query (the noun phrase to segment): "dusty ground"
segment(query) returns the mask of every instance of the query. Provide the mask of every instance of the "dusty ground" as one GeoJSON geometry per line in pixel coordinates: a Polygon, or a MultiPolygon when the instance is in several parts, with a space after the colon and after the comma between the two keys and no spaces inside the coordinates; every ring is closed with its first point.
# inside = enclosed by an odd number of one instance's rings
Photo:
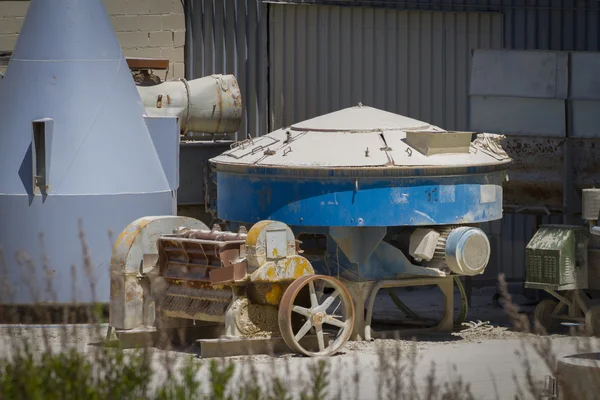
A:
{"type": "MultiPolygon", "coordinates": [[[[493,392],[498,391],[500,399],[515,398],[513,375],[522,376],[520,360],[514,353],[522,348],[522,339],[533,337],[512,331],[504,309],[493,305],[494,288],[474,290],[467,322],[462,329],[450,334],[421,334],[415,337],[416,342],[412,342],[410,337],[395,339],[378,339],[371,342],[349,342],[340,354],[330,358],[334,372],[334,387],[353,391],[360,390],[360,399],[377,399],[377,380],[381,349],[388,355],[395,355],[396,349],[400,349],[405,356],[409,356],[415,347],[421,361],[416,371],[417,381],[424,382],[432,363],[441,379],[449,379],[452,365],[457,366],[459,374],[472,384],[476,399],[496,398],[493,392]],[[351,384],[357,372],[361,372],[360,385],[351,384]]],[[[81,352],[89,352],[106,332],[106,325],[99,330],[87,325],[79,325],[76,330],[55,326],[0,327],[0,353],[8,354],[15,343],[14,339],[26,337],[32,339],[38,349],[42,349],[46,344],[58,351],[64,343],[76,346],[81,352]]],[[[312,359],[289,354],[274,356],[242,356],[229,358],[240,365],[250,362],[262,370],[281,375],[298,391],[302,390],[297,371],[305,371],[312,359]]],[[[440,318],[442,314],[441,293],[436,289],[397,291],[398,296],[421,317],[440,318]]],[[[403,319],[403,314],[396,307],[386,292],[381,291],[376,302],[374,329],[390,326],[393,322],[403,319]]],[[[153,356],[157,366],[164,365],[165,357],[177,364],[194,357],[197,348],[175,348],[171,351],[157,350],[153,356]]],[[[564,331],[552,334],[559,355],[572,354],[575,350],[564,331]]],[[[533,308],[523,296],[515,295],[513,299],[519,305],[522,312],[532,314],[533,308]]],[[[548,372],[540,360],[535,360],[537,379],[543,379],[548,372]]],[[[457,292],[455,298],[455,316],[460,310],[460,298],[457,292]]]]}

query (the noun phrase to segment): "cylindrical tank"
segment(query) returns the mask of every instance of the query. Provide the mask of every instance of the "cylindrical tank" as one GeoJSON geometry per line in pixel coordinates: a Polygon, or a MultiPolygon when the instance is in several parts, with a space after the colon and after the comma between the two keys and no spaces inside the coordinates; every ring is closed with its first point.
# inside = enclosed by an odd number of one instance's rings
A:
{"type": "Polygon", "coordinates": [[[364,227],[454,225],[481,223],[502,218],[502,183],[506,177],[506,165],[511,160],[505,155],[471,140],[471,132],[448,132],[422,121],[361,105],[338,111],[274,131],[269,134],[237,143],[232,149],[211,160],[215,168],[217,177],[219,218],[230,221],[253,223],[265,219],[275,219],[293,226],[343,226],[364,227]]]}
{"type": "Polygon", "coordinates": [[[242,103],[240,90],[237,81],[233,75],[212,75],[207,77],[187,81],[183,79],[166,82],[151,86],[138,86],[138,90],[146,108],[151,109],[153,115],[176,115],[180,117],[180,129],[185,132],[212,133],[233,133],[238,131],[241,123],[242,113],[242,103]]]}
{"type": "Polygon", "coordinates": [[[12,296],[3,291],[1,302],[26,305],[36,302],[69,303],[109,302],[109,269],[112,244],[117,237],[109,238],[109,231],[117,235],[132,221],[146,215],[172,215],[175,208],[175,196],[169,184],[143,117],[145,112],[102,0],[32,0],[0,90],[0,247],[3,251],[8,277],[1,277],[11,290],[12,296]],[[78,227],[79,220],[90,257],[86,269],[78,227]],[[26,263],[19,263],[15,255],[24,250],[37,269],[32,272],[26,263]],[[47,289],[47,278],[52,284],[52,290],[47,289]],[[40,243],[40,233],[44,239],[43,248],[40,243]],[[90,279],[94,284],[94,291],[90,290],[90,279]]]}
{"type": "Polygon", "coordinates": [[[600,390],[600,353],[587,353],[568,356],[558,360],[557,367],[557,374],[560,380],[558,399],[563,400],[572,399],[589,400],[596,399],[600,390]]]}

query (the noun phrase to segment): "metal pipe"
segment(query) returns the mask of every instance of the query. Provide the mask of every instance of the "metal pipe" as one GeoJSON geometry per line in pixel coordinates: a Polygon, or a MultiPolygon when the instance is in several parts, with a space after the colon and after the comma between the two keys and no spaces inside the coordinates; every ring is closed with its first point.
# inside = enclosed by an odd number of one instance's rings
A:
{"type": "Polygon", "coordinates": [[[210,76],[188,81],[183,78],[177,81],[171,81],[152,86],[137,86],[138,91],[149,116],[179,116],[182,134],[189,132],[206,133],[234,133],[239,129],[242,118],[242,100],[238,83],[234,75],[212,75],[210,76]]]}
{"type": "Polygon", "coordinates": [[[194,50],[193,46],[194,42],[193,26],[192,17],[194,9],[193,7],[194,1],[187,0],[183,2],[184,8],[185,25],[186,33],[186,39],[184,49],[185,65],[186,71],[185,75],[186,79],[191,80],[195,78],[195,63],[194,50]]]}

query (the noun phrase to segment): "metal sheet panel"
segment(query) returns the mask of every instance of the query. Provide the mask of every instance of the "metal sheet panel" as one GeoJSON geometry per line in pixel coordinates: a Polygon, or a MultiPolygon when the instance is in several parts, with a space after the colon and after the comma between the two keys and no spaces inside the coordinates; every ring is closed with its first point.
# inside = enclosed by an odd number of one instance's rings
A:
{"type": "Polygon", "coordinates": [[[213,157],[229,149],[231,142],[181,142],[179,164],[180,181],[179,188],[177,193],[179,206],[200,205],[206,204],[206,183],[209,178],[209,171],[208,160],[213,157]]]}
{"type": "Polygon", "coordinates": [[[469,129],[479,132],[487,132],[527,136],[562,137],[566,136],[566,124],[565,101],[561,99],[539,99],[508,97],[471,96],[470,108],[470,124],[469,129]]]}
{"type": "Polygon", "coordinates": [[[600,76],[597,71],[600,71],[600,53],[596,52],[574,52],[570,54],[571,59],[569,68],[570,70],[570,94],[569,98],[573,100],[600,100],[600,76]]]}
{"type": "Polygon", "coordinates": [[[151,138],[168,181],[171,190],[176,191],[179,186],[179,167],[180,145],[180,126],[178,117],[156,117],[146,116],[145,121],[151,138]]]}
{"type": "Polygon", "coordinates": [[[598,111],[600,108],[600,78],[597,72],[600,70],[600,53],[596,52],[574,52],[570,54],[570,94],[569,98],[570,126],[570,136],[580,138],[596,138],[600,137],[600,114],[598,111]]]}
{"type": "Polygon", "coordinates": [[[556,52],[491,50],[474,50],[472,60],[470,94],[484,96],[488,95],[527,98],[558,99],[566,99],[568,92],[568,54],[556,52]]]}
{"type": "Polygon", "coordinates": [[[500,48],[502,44],[502,18],[501,14],[472,12],[448,13],[386,10],[380,8],[282,5],[269,4],[270,105],[270,128],[276,128],[360,103],[429,122],[447,129],[467,129],[469,69],[471,50],[477,48],[500,48]]]}
{"type": "Polygon", "coordinates": [[[596,138],[600,137],[600,100],[595,101],[589,100],[575,100],[569,101],[570,115],[570,136],[578,138],[596,138]]]}
{"type": "Polygon", "coordinates": [[[259,0],[204,0],[200,2],[192,1],[187,2],[187,12],[189,16],[188,37],[192,41],[186,46],[188,79],[198,78],[214,74],[233,74],[238,81],[241,91],[244,114],[242,123],[238,132],[238,139],[243,139],[250,135],[254,137],[267,133],[268,84],[267,5],[259,0]]]}

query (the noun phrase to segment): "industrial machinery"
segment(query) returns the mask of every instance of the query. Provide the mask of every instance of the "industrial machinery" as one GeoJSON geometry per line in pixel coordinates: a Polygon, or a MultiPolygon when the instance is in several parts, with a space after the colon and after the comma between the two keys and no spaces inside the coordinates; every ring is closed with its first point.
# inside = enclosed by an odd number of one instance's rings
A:
{"type": "Polygon", "coordinates": [[[257,138],[251,138],[234,144],[230,150],[211,160],[217,177],[217,210],[219,218],[230,223],[252,223],[269,219],[281,221],[291,227],[295,235],[304,242],[305,254],[318,274],[337,277],[349,290],[355,307],[354,339],[370,339],[373,304],[378,291],[383,288],[425,285],[439,285],[445,296],[445,315],[435,329],[453,330],[453,277],[482,274],[490,258],[490,243],[477,224],[502,218],[502,183],[506,177],[505,169],[510,160],[501,147],[502,136],[467,132],[449,132],[427,123],[359,104],[355,106],[286,127],[257,138]]]}
{"type": "MultiPolygon", "coordinates": [[[[224,329],[213,330],[216,336],[228,339],[227,345],[219,348],[217,355],[235,354],[236,346],[265,338],[271,342],[281,340],[293,351],[310,356],[335,354],[346,342],[353,331],[354,309],[350,295],[342,283],[333,277],[316,275],[309,261],[299,254],[298,244],[290,228],[281,222],[271,221],[260,221],[247,230],[243,226],[236,232],[222,231],[218,225],[209,230],[202,222],[188,217],[159,216],[142,218],[133,222],[121,233],[114,247],[111,263],[111,284],[110,325],[120,337],[129,333],[152,332],[202,324],[208,332],[210,323],[224,329]],[[306,336],[314,326],[317,335],[306,336]],[[333,288],[333,293],[325,293],[327,288],[333,288]]],[[[214,341],[204,340],[201,344],[201,355],[207,356],[214,341]]]]}
{"type": "Polygon", "coordinates": [[[600,214],[600,189],[591,188],[582,190],[582,216],[589,226],[553,225],[541,226],[526,247],[526,288],[541,289],[552,295],[555,299],[543,299],[535,308],[534,317],[545,329],[552,330],[562,323],[584,326],[589,335],[600,335],[600,305],[597,300],[600,289],[600,241],[598,237],[600,229],[596,224],[600,214]]]}

